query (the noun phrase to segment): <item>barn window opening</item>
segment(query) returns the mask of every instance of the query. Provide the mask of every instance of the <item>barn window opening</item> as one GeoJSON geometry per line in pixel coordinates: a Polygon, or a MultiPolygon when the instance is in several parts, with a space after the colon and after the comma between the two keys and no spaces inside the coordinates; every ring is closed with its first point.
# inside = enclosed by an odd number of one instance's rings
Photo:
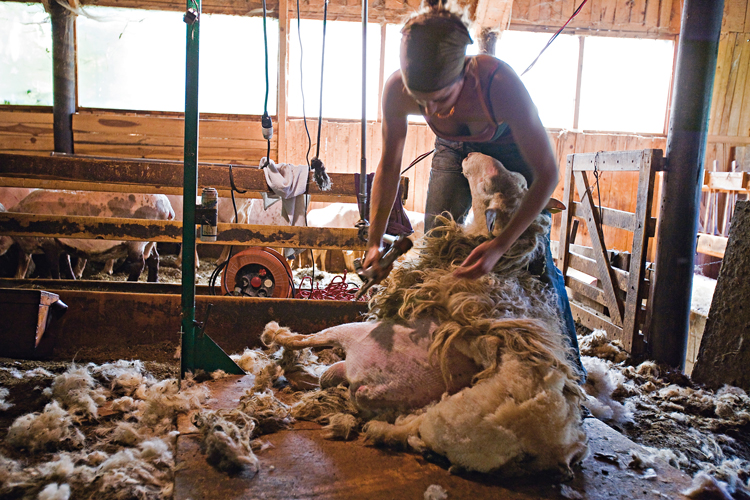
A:
{"type": "MultiPolygon", "coordinates": [[[[533,67],[522,79],[539,111],[540,117],[545,127],[599,131],[653,133],[664,133],[674,54],[674,42],[670,40],[645,39],[567,35],[560,35],[533,67]],[[577,85],[580,85],[580,99],[576,99],[577,85]],[[581,66],[581,78],[578,82],[579,62],[581,66]]],[[[550,34],[507,30],[497,42],[495,55],[506,62],[520,75],[539,53],[549,39],[550,34]]]]}
{"type": "MultiPolygon", "coordinates": [[[[185,43],[186,31],[181,12],[167,12],[91,6],[86,8],[93,18],[79,17],[77,23],[79,105],[83,107],[136,110],[185,111],[185,43]]],[[[262,114],[265,91],[263,42],[262,18],[203,13],[201,17],[199,77],[199,108],[200,112],[240,114],[262,114]]],[[[278,61],[278,20],[268,20],[269,61],[278,61]]],[[[275,115],[276,103],[277,73],[273,70],[269,76],[269,112],[275,115]]]]}
{"type": "Polygon", "coordinates": [[[26,4],[18,2],[0,2],[0,104],[13,105],[38,105],[51,106],[53,102],[52,48],[51,25],[49,16],[41,3],[26,4]]]}
{"type": "MultiPolygon", "coordinates": [[[[549,128],[573,128],[579,48],[579,42],[577,36],[560,34],[539,59],[531,70],[521,78],[538,110],[542,123],[549,128]]],[[[508,63],[519,76],[538,55],[550,39],[550,34],[508,30],[503,32],[501,38],[497,41],[495,56],[508,63]]]]}
{"type": "MultiPolygon", "coordinates": [[[[362,79],[362,24],[357,22],[328,21],[326,29],[322,114],[323,118],[361,119],[362,111],[361,85],[362,79]]],[[[288,116],[302,117],[303,113],[309,118],[318,118],[320,103],[320,80],[323,26],[321,20],[301,20],[299,36],[296,19],[291,19],[289,45],[288,116]],[[304,86],[304,111],[300,81],[304,86]],[[302,41],[302,54],[300,50],[300,37],[302,41]]],[[[381,32],[379,23],[367,23],[367,85],[366,118],[372,120],[377,120],[380,62],[380,48],[381,32]]]]}
{"type": "Polygon", "coordinates": [[[667,112],[674,54],[674,42],[669,40],[593,37],[586,37],[581,86],[580,119],[579,128],[591,130],[652,133],[663,133],[667,112]]]}

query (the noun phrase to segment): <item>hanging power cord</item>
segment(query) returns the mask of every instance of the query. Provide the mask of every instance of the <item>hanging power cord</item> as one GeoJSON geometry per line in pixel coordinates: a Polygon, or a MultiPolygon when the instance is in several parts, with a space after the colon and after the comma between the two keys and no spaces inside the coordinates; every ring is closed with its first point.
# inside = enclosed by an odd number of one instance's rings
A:
{"type": "MultiPolygon", "coordinates": [[[[591,208],[597,208],[598,212],[598,217],[595,219],[599,232],[603,234],[603,219],[601,197],[600,187],[599,183],[601,174],[599,170],[599,154],[602,152],[600,151],[595,154],[593,176],[594,174],[595,181],[594,186],[596,187],[598,200],[598,207],[593,207],[591,208]]],[[[589,186],[585,194],[592,195],[592,186],[589,186]]],[[[581,202],[583,202],[583,197],[581,197],[581,202]]]]}
{"type": "Polygon", "coordinates": [[[315,157],[310,161],[310,165],[313,171],[313,176],[316,183],[322,191],[327,191],[331,189],[331,180],[325,170],[325,166],[319,157],[320,153],[320,143],[322,124],[322,110],[323,92],[324,70],[325,48],[327,20],[327,14],[328,0],[324,0],[323,28],[323,36],[322,43],[321,64],[319,108],[316,153],[315,157]]]}
{"type": "MultiPolygon", "coordinates": [[[[302,62],[303,58],[303,47],[301,39],[301,22],[299,0],[297,0],[296,5],[298,37],[300,52],[300,88],[302,103],[303,122],[308,142],[308,146],[306,154],[306,160],[308,168],[311,168],[309,156],[312,146],[311,138],[306,119],[305,100],[303,81],[303,66],[302,62]]],[[[312,275],[314,278],[315,272],[315,263],[313,251],[312,249],[308,249],[312,265],[312,275]]],[[[309,207],[309,198],[306,194],[305,201],[305,224],[307,227],[307,214],[309,207]]],[[[300,290],[302,287],[300,282],[300,284],[300,290]]]]}
{"type": "Polygon", "coordinates": [[[418,163],[420,162],[436,151],[436,149],[434,149],[430,151],[422,154],[417,157],[416,159],[411,162],[409,166],[402,171],[400,175],[404,175],[404,174],[418,163]]]}
{"type": "Polygon", "coordinates": [[[264,168],[268,165],[270,161],[271,139],[273,135],[273,127],[272,122],[267,110],[269,90],[268,50],[267,32],[266,23],[267,13],[266,0],[262,0],[263,16],[263,28],[265,55],[265,86],[264,111],[261,122],[263,136],[267,141],[267,150],[266,161],[262,167],[264,168]]]}
{"type": "Polygon", "coordinates": [[[536,63],[541,56],[559,35],[564,29],[580,12],[583,6],[586,4],[587,0],[583,0],[579,6],[573,13],[570,18],[566,21],[564,25],[555,32],[539,54],[527,68],[521,73],[521,77],[527,73],[536,63]]]}

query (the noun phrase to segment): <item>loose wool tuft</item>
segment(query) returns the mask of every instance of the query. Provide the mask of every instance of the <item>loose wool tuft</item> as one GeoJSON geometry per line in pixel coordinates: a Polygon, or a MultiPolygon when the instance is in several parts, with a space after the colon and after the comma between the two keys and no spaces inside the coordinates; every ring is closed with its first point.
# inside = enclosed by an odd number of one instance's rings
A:
{"type": "Polygon", "coordinates": [[[57,401],[47,404],[42,412],[24,415],[15,420],[9,429],[6,439],[9,444],[16,448],[23,448],[33,452],[48,449],[71,448],[78,448],[84,444],[85,437],[74,424],[74,419],[67,410],[63,409],[57,401]]]}
{"type": "Polygon", "coordinates": [[[447,492],[443,487],[439,485],[434,484],[429,486],[425,491],[423,496],[424,500],[447,500],[448,496],[447,492]]]}
{"type": "Polygon", "coordinates": [[[0,387],[0,411],[5,411],[14,405],[12,403],[6,402],[6,398],[8,397],[10,393],[8,389],[6,388],[0,387]]]}
{"type": "Polygon", "coordinates": [[[587,381],[582,387],[587,394],[587,399],[583,404],[595,417],[603,421],[611,421],[621,424],[628,422],[633,422],[632,404],[624,405],[613,398],[613,393],[625,383],[625,376],[617,370],[610,369],[608,362],[603,359],[592,357],[582,356],[582,362],[587,372],[587,381]]]}
{"type": "Polygon", "coordinates": [[[353,415],[357,415],[359,411],[355,404],[351,401],[349,389],[343,386],[337,386],[318,391],[304,393],[298,402],[292,406],[291,413],[294,418],[301,420],[316,421],[334,414],[341,413],[353,415]]]}
{"type": "Polygon", "coordinates": [[[45,389],[44,394],[49,396],[60,402],[77,420],[86,419],[94,419],[98,417],[98,408],[106,399],[106,389],[99,387],[86,366],[77,366],[73,364],[72,368],[54,378],[51,388],[45,389]]]}
{"type": "Polygon", "coordinates": [[[203,437],[203,447],[207,456],[207,461],[218,469],[226,472],[235,473],[247,468],[257,472],[259,465],[257,457],[253,453],[250,440],[255,426],[254,421],[247,415],[237,410],[221,410],[217,411],[203,411],[193,416],[193,424],[200,429],[203,437]]]}
{"type": "Polygon", "coordinates": [[[18,417],[9,428],[6,443],[15,448],[28,450],[27,456],[16,461],[0,455],[0,498],[40,498],[159,499],[172,497],[174,486],[174,462],[173,451],[178,433],[175,429],[176,414],[200,407],[208,395],[207,388],[196,385],[190,378],[183,381],[183,391],[177,391],[177,380],[158,381],[146,372],[141,361],[120,361],[101,365],[73,365],[64,373],[53,378],[43,373],[35,375],[48,377],[51,385],[42,392],[53,399],[42,411],[18,417]],[[105,401],[111,412],[106,419],[95,418],[105,401]],[[48,452],[55,453],[49,462],[33,463],[48,452]]]}
{"type": "Polygon", "coordinates": [[[290,412],[289,406],[277,399],[274,395],[272,391],[267,389],[263,392],[249,393],[245,395],[241,398],[237,409],[254,418],[257,424],[257,429],[260,434],[272,433],[285,428],[288,428],[293,421],[290,412]]]}
{"type": "Polygon", "coordinates": [[[619,340],[610,341],[605,330],[595,330],[589,334],[579,338],[579,347],[581,355],[605,359],[614,363],[619,363],[628,359],[628,353],[623,349],[619,340]]]}
{"type": "Polygon", "coordinates": [[[38,500],[69,500],[71,492],[70,490],[70,486],[66,484],[59,485],[56,483],[50,483],[39,493],[38,500]]]}
{"type": "Polygon", "coordinates": [[[352,439],[356,436],[356,432],[360,422],[358,418],[351,414],[337,413],[325,417],[328,422],[329,423],[322,428],[324,432],[323,437],[327,439],[336,439],[347,440],[352,439]]]}

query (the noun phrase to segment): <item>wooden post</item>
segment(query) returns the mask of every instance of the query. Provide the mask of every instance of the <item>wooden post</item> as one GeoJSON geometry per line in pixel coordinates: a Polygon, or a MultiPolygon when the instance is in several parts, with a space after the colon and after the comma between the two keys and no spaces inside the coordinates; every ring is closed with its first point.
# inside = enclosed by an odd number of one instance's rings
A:
{"type": "Polygon", "coordinates": [[[74,150],[73,144],[72,117],[76,108],[75,38],[75,21],[76,15],[53,0],[46,4],[50,14],[52,30],[53,70],[53,115],[54,147],[56,152],[73,154],[74,150]]]}
{"type": "Polygon", "coordinates": [[[708,122],[723,11],[723,0],[685,0],[683,10],[666,155],[667,169],[662,196],[662,209],[657,242],[655,277],[651,308],[652,312],[647,331],[650,352],[653,359],[680,368],[684,367],[687,344],[694,260],[700,203],[703,163],[708,130],[708,122]]]}
{"type": "Polygon", "coordinates": [[[575,104],[573,126],[574,131],[579,129],[580,104],[581,98],[581,90],[583,67],[583,62],[585,43],[585,37],[579,35],[579,49],[578,64],[576,86],[575,104]]]}
{"type": "Polygon", "coordinates": [[[381,35],[380,58],[379,71],[378,94],[378,109],[377,120],[378,122],[382,121],[382,95],[384,86],[385,74],[384,75],[385,67],[386,45],[387,29],[387,25],[385,22],[381,24],[381,35]]]}
{"type": "Polygon", "coordinates": [[[493,55],[495,54],[496,44],[498,36],[496,31],[488,28],[484,28],[481,32],[478,40],[479,48],[480,53],[486,54],[493,55]]]}

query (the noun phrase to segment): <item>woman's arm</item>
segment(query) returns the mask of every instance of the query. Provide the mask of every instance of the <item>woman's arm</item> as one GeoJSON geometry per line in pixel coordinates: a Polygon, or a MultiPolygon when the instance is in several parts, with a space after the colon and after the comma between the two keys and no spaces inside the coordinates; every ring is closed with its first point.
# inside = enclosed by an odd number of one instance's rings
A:
{"type": "Polygon", "coordinates": [[[371,193],[370,208],[370,225],[368,237],[368,248],[363,267],[366,269],[372,266],[378,282],[387,276],[391,269],[380,269],[377,263],[383,236],[398,190],[403,152],[406,137],[408,114],[419,112],[419,108],[404,89],[399,70],[389,78],[384,87],[383,98],[383,115],[382,130],[383,144],[381,158],[374,177],[371,193]]]}
{"type": "Polygon", "coordinates": [[[558,182],[558,167],[546,132],[528,93],[520,79],[509,67],[505,66],[493,77],[491,89],[491,99],[496,121],[508,123],[523,158],[532,171],[533,181],[521,202],[516,213],[498,236],[476,248],[455,272],[455,276],[462,278],[476,279],[490,272],[501,257],[527,228],[545,207],[558,182]]]}

